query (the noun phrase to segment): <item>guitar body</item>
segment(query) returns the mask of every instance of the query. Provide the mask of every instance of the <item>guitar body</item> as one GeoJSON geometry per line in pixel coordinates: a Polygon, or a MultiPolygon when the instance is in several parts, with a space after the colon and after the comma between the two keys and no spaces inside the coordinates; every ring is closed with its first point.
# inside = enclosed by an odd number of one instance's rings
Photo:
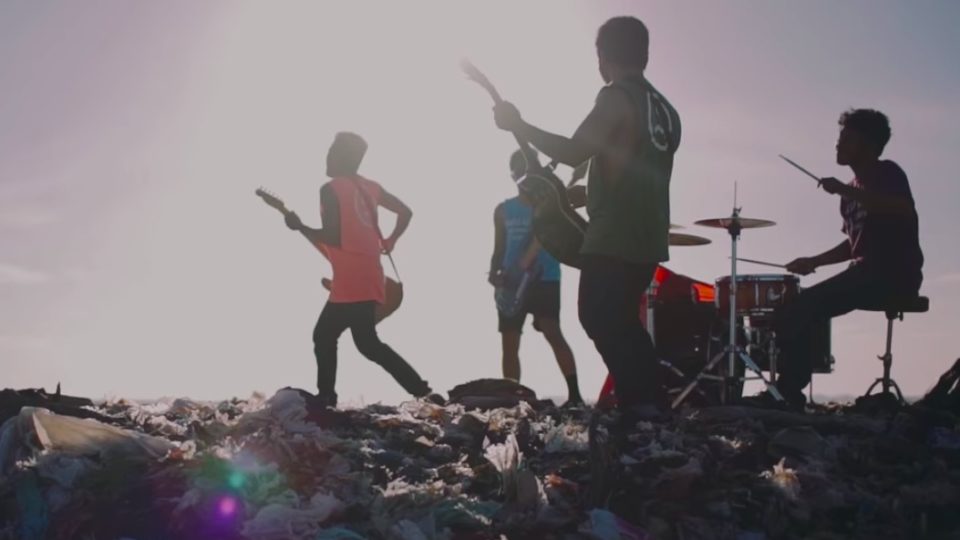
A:
{"type": "MultiPolygon", "coordinates": [[[[378,304],[375,310],[375,323],[378,323],[396,311],[402,302],[403,298],[403,284],[392,279],[386,276],[385,281],[385,300],[383,304],[378,304]]],[[[321,281],[322,286],[329,292],[333,282],[327,278],[323,278],[321,281]]],[[[324,247],[321,245],[316,248],[329,261],[329,257],[324,247]]]]}
{"type": "Polygon", "coordinates": [[[545,250],[562,264],[577,268],[581,267],[581,251],[588,222],[569,204],[564,184],[550,169],[541,167],[538,171],[529,173],[518,182],[520,189],[524,191],[533,202],[533,228],[536,238],[545,250]]]}
{"type": "MultiPolygon", "coordinates": [[[[385,282],[385,300],[383,304],[377,305],[375,312],[375,323],[378,323],[395,312],[400,306],[402,302],[404,294],[403,289],[403,284],[396,281],[388,277],[385,282]]],[[[328,292],[332,284],[331,280],[327,278],[322,278],[322,285],[328,292]]]]}

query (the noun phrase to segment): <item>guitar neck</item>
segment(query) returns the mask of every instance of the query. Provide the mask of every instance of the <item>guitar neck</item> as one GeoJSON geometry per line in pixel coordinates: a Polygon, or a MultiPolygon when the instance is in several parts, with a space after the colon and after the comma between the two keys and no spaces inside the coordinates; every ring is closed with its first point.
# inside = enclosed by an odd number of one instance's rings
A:
{"type": "MultiPolygon", "coordinates": [[[[529,142],[520,136],[517,132],[513,131],[512,133],[521,151],[527,159],[528,169],[532,165],[539,169],[540,167],[539,163],[536,159],[536,154],[529,142]]],[[[504,101],[497,90],[486,80],[483,85],[490,95],[496,106],[502,104],[504,101]]]]}
{"type": "Polygon", "coordinates": [[[542,167],[536,157],[536,154],[529,142],[524,139],[517,132],[512,132],[512,133],[522,152],[526,158],[528,170],[540,170],[542,167]]]}
{"type": "MultiPolygon", "coordinates": [[[[516,131],[511,131],[521,151],[526,158],[528,170],[540,170],[542,167],[537,158],[536,153],[529,141],[520,136],[516,131]]],[[[504,101],[495,91],[492,95],[496,104],[498,105],[504,101]]]]}

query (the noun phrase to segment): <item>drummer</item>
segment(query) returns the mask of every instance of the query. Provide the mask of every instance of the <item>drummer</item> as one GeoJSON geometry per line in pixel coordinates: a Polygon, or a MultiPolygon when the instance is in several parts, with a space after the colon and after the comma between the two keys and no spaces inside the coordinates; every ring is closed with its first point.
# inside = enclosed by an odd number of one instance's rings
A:
{"type": "MultiPolygon", "coordinates": [[[[797,258],[786,265],[788,271],[805,276],[821,266],[851,261],[846,270],[802,292],[777,314],[776,326],[781,371],[777,386],[791,409],[802,410],[806,402],[802,390],[810,383],[812,368],[811,333],[817,322],[859,309],[882,307],[894,299],[916,297],[922,281],[923,256],[918,239],[918,217],[907,176],[894,161],[879,159],[891,135],[888,118],[877,110],[857,109],[844,112],[839,118],[840,132],[836,147],[836,163],[851,167],[854,177],[848,184],[834,178],[823,178],[820,185],[827,194],[840,196],[840,210],[843,220],[842,230],[848,237],[833,248],[814,256],[797,258]]],[[[764,404],[774,405],[773,397],[765,392],[750,398],[764,404]]]]}

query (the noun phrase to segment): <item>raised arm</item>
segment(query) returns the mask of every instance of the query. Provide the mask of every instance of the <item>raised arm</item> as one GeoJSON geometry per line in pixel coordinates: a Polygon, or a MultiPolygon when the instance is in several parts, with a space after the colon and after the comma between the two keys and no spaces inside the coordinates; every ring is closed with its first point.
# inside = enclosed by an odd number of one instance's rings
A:
{"type": "Polygon", "coordinates": [[[578,128],[572,138],[550,133],[524,121],[515,107],[508,102],[504,102],[494,108],[496,124],[502,129],[515,132],[522,138],[528,141],[551,159],[573,167],[577,167],[606,148],[607,144],[620,125],[624,118],[629,118],[633,111],[626,93],[608,87],[600,92],[593,108],[578,128]]]}
{"type": "Polygon", "coordinates": [[[899,192],[887,192],[875,190],[868,190],[851,186],[835,178],[831,177],[821,179],[821,186],[827,193],[838,194],[842,197],[853,200],[861,204],[867,212],[879,214],[909,215],[913,209],[914,205],[908,194],[899,192]]]}

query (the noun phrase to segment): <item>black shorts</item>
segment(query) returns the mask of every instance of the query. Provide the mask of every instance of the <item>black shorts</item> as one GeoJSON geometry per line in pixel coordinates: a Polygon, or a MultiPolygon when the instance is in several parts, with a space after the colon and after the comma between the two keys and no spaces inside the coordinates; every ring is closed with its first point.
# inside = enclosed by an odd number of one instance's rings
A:
{"type": "Polygon", "coordinates": [[[498,311],[498,326],[500,332],[522,332],[522,328],[526,319],[527,314],[532,314],[534,318],[534,328],[540,330],[535,323],[539,319],[554,320],[559,321],[560,305],[560,281],[540,281],[530,287],[527,293],[522,311],[511,317],[506,317],[498,311]]]}

